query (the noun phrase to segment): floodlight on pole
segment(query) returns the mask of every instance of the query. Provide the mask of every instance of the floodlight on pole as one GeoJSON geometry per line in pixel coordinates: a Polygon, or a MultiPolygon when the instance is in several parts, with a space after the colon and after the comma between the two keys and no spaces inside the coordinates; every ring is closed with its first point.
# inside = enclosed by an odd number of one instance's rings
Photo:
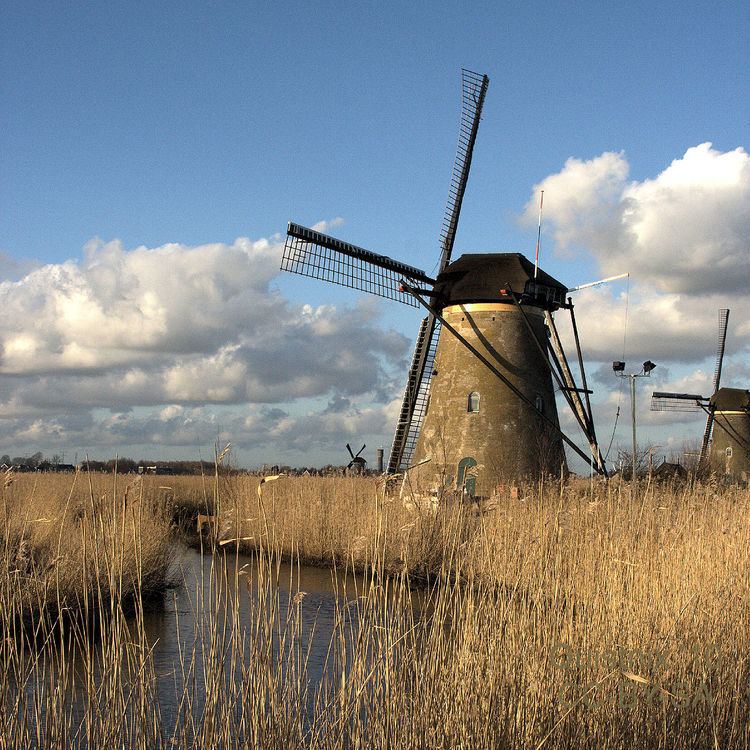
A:
{"type": "Polygon", "coordinates": [[[625,362],[619,361],[613,361],[613,370],[618,377],[629,378],[630,382],[631,408],[632,432],[632,480],[634,491],[637,485],[637,475],[636,471],[637,457],[637,438],[636,415],[636,378],[643,377],[650,377],[651,372],[658,366],[650,360],[646,360],[643,364],[641,371],[637,373],[625,373],[625,362]]]}

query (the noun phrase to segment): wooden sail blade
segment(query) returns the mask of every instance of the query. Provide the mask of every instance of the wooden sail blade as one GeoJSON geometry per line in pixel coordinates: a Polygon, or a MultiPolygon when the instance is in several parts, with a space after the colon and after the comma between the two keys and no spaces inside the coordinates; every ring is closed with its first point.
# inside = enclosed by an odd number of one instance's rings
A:
{"type": "Polygon", "coordinates": [[[433,315],[429,315],[422,320],[416,342],[411,365],[408,376],[388,464],[388,474],[402,471],[409,467],[414,453],[426,412],[440,331],[440,324],[433,315]]]}
{"type": "Polygon", "coordinates": [[[697,394],[678,393],[668,392],[653,392],[651,403],[650,411],[685,412],[693,412],[703,410],[708,400],[701,395],[697,394]]]}
{"type": "Polygon", "coordinates": [[[435,282],[421,270],[395,260],[386,256],[380,255],[294,223],[290,221],[281,266],[283,270],[345,286],[416,307],[417,303],[412,296],[401,289],[400,279],[407,278],[417,285],[431,285],[435,282]]]}
{"type": "Polygon", "coordinates": [[[440,235],[441,255],[439,270],[442,271],[450,262],[463,199],[468,179],[473,153],[484,101],[489,83],[488,76],[462,69],[462,112],[457,151],[453,169],[446,208],[440,235]]]}
{"type": "MultiPolygon", "coordinates": [[[[719,388],[721,377],[725,347],[728,322],[730,310],[725,308],[719,310],[718,319],[718,339],[715,369],[713,383],[713,393],[715,394],[719,388]]],[[[705,464],[708,454],[712,433],[714,421],[714,415],[713,410],[709,410],[707,416],[706,424],[703,437],[700,458],[700,463],[705,464]]]]}

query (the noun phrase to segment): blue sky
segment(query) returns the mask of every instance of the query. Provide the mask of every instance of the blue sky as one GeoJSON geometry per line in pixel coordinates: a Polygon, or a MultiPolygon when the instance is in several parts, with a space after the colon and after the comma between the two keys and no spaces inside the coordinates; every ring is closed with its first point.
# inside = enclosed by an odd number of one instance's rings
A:
{"type": "MultiPolygon", "coordinates": [[[[220,433],[236,439],[239,462],[337,460],[341,439],[389,443],[387,397],[399,398],[401,369],[420,315],[323,285],[272,274],[273,248],[247,261],[247,279],[260,262],[265,286],[247,304],[263,306],[269,293],[286,304],[284,324],[294,329],[302,304],[337,306],[321,315],[357,340],[356,324],[367,329],[368,352],[351,351],[351,359],[382,363],[376,379],[342,365],[340,383],[332,376],[325,392],[305,385],[269,397],[262,381],[274,372],[254,372],[260,387],[251,392],[222,391],[206,406],[191,388],[164,390],[163,397],[121,399],[116,383],[145,375],[140,394],[149,392],[148,375],[162,379],[189,358],[194,378],[209,358],[235,367],[237,350],[255,367],[261,335],[242,309],[242,286],[232,292],[237,325],[212,348],[170,328],[168,320],[186,320],[191,313],[160,312],[165,337],[140,348],[131,341],[115,347],[66,334],[7,343],[19,333],[18,317],[80,304],[81,278],[62,285],[58,265],[71,260],[77,274],[88,266],[83,248],[94,238],[122,243],[117,263],[140,263],[134,248],[227,246],[240,237],[273,242],[290,218],[308,225],[341,217],[332,234],[432,271],[458,128],[461,66],[488,73],[491,80],[456,247],[460,251],[533,251],[536,234],[527,204],[534,201],[534,185],[564,172],[544,193],[550,212],[543,240],[543,266],[571,285],[596,278],[613,263],[632,273],[631,290],[647,321],[650,296],[696,294],[687,281],[675,287],[660,270],[680,261],[667,241],[655,249],[656,273],[639,278],[641,255],[591,245],[604,237],[601,214],[632,199],[627,186],[637,182],[651,236],[664,236],[648,186],[692,149],[710,141],[709,157],[684,161],[694,166],[687,193],[721,160],[740,196],[746,188],[747,164],[719,157],[749,146],[750,11],[746,3],[415,4],[68,3],[4,3],[0,27],[1,95],[0,250],[12,288],[7,286],[6,361],[0,375],[7,450],[49,449],[62,441],[77,449],[190,456],[220,433]],[[289,430],[316,436],[325,423],[328,438],[292,449],[277,426],[288,419],[289,430]],[[615,201],[573,206],[581,181],[588,190],[619,190],[615,201]],[[590,163],[606,153],[621,154],[620,161],[594,162],[571,182],[567,159],[590,163]],[[189,412],[198,428],[175,439],[189,412]],[[11,362],[19,346],[35,353],[25,363],[11,362]],[[110,414],[129,425],[124,432],[103,424],[110,414]],[[81,390],[100,394],[77,402],[64,395],[81,390]],[[330,404],[340,404],[338,422],[325,422],[330,404]],[[378,330],[388,342],[385,355],[376,341],[378,330]],[[60,393],[43,402],[34,393],[60,393]],[[600,166],[611,177],[597,183],[600,166]]],[[[750,303],[741,292],[723,293],[719,277],[698,292],[711,322],[718,306],[732,306],[734,372],[744,378],[750,335],[739,325],[750,303]]],[[[699,342],[670,348],[663,371],[676,381],[710,369],[712,328],[699,342]]],[[[592,331],[593,368],[622,354],[623,284],[590,301],[607,305],[614,351],[608,356],[603,332],[592,331]]],[[[747,229],[747,213],[724,195],[704,221],[731,222],[730,238],[705,260],[711,263],[747,229]]],[[[667,331],[652,339],[633,329],[631,356],[658,359],[667,331]]],[[[602,422],[611,424],[611,385],[601,374],[602,422]]],[[[264,361],[309,369],[315,362],[288,363],[273,346],[263,346],[264,361]]],[[[652,425],[657,441],[692,428],[652,425]]],[[[696,245],[689,274],[698,275],[703,245],[696,245]]],[[[200,309],[200,289],[175,285],[170,294],[193,293],[200,309]]],[[[143,311],[142,297],[118,292],[143,311]]],[[[108,251],[97,256],[99,266],[118,255],[108,251]]],[[[747,265],[727,275],[744,281],[747,265]]],[[[169,258],[157,268],[170,275],[169,258]]],[[[108,321],[106,310],[91,325],[108,321]]]]}

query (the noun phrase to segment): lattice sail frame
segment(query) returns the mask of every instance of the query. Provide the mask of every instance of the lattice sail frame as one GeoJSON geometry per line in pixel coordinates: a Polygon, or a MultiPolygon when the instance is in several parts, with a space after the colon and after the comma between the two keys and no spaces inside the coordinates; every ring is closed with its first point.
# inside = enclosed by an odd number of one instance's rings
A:
{"type": "Polygon", "coordinates": [[[466,187],[483,106],[490,80],[487,75],[477,73],[462,68],[462,108],[458,142],[449,189],[449,195],[440,232],[441,255],[440,270],[444,269],[450,261],[463,199],[466,187]]]}
{"type": "MultiPolygon", "coordinates": [[[[713,383],[713,394],[717,392],[720,384],[728,323],[730,310],[726,308],[718,310],[718,330],[716,360],[713,383]]],[[[712,439],[714,420],[714,415],[713,410],[708,410],[707,418],[702,441],[700,462],[705,465],[708,458],[710,444],[712,439]]]]}
{"type": "Polygon", "coordinates": [[[653,392],[650,409],[651,411],[674,412],[690,412],[705,411],[708,407],[708,399],[698,394],[673,393],[661,392],[653,392]]]}
{"type": "Polygon", "coordinates": [[[420,285],[435,283],[421,270],[385,256],[380,255],[313,230],[290,222],[281,263],[281,269],[309,277],[326,281],[369,293],[414,307],[420,306],[413,296],[401,289],[400,279],[408,279],[420,285]]]}
{"type": "Polygon", "coordinates": [[[393,446],[399,446],[396,450],[392,450],[389,458],[388,473],[403,471],[410,466],[423,423],[428,404],[435,359],[440,334],[441,324],[429,315],[422,320],[417,338],[403,398],[401,410],[395,432],[393,446]]]}
{"type": "MultiPolygon", "coordinates": [[[[402,280],[411,284],[428,298],[435,281],[421,270],[290,222],[280,269],[367,292],[417,308],[421,304],[409,293],[402,290],[402,280]]],[[[440,255],[438,273],[443,271],[450,261],[482,110],[489,83],[489,77],[462,68],[462,110],[458,144],[451,180],[448,199],[440,233],[440,255]]],[[[417,348],[407,384],[389,462],[389,473],[407,466],[413,454],[426,412],[434,362],[440,331],[439,322],[430,313],[418,335],[417,348]]]]}

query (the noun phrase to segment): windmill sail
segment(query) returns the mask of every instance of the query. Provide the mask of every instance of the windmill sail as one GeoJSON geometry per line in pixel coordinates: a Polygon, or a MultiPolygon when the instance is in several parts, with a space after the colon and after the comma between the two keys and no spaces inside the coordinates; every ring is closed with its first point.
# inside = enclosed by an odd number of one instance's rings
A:
{"type": "Polygon", "coordinates": [[[432,315],[422,320],[416,343],[394,438],[394,442],[388,466],[388,473],[394,473],[408,467],[411,461],[427,407],[434,362],[439,336],[440,323],[434,326],[428,343],[428,333],[432,315]],[[399,450],[394,449],[399,445],[399,450]]]}
{"type": "Polygon", "coordinates": [[[484,101],[489,83],[489,77],[462,69],[462,112],[457,151],[450,184],[449,195],[440,236],[441,248],[440,272],[450,262],[463,199],[466,187],[484,101]]]}
{"type": "Polygon", "coordinates": [[[650,411],[681,412],[694,412],[707,408],[708,398],[698,394],[679,393],[667,392],[653,392],[651,403],[650,411]]]}
{"type": "Polygon", "coordinates": [[[419,284],[433,285],[434,281],[421,270],[387,257],[372,252],[294,223],[289,222],[287,236],[280,269],[302,275],[331,282],[417,307],[418,303],[411,295],[400,290],[400,279],[408,278],[419,284]]]}
{"type": "MultiPolygon", "coordinates": [[[[716,360],[712,393],[714,394],[718,391],[720,382],[723,363],[729,313],[729,309],[720,309],[718,316],[718,338],[716,360]]],[[[714,419],[714,409],[709,409],[705,429],[703,437],[700,458],[700,463],[704,464],[708,457],[708,452],[711,438],[714,419]]]]}
{"type": "MultiPolygon", "coordinates": [[[[469,173],[483,105],[489,83],[488,76],[462,69],[462,111],[457,150],[449,190],[449,194],[440,235],[441,254],[437,273],[442,272],[450,261],[469,173]]],[[[439,323],[431,313],[422,323],[417,340],[388,464],[389,473],[406,468],[416,446],[429,396],[429,387],[439,335],[439,323]]]]}

